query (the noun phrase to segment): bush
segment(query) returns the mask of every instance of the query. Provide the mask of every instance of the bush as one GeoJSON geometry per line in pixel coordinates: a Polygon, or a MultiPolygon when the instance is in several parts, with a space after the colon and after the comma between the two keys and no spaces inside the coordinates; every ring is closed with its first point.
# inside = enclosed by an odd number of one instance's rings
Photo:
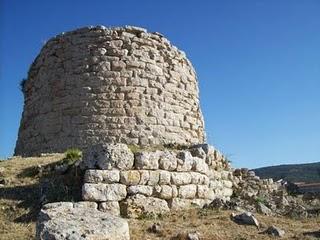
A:
{"type": "Polygon", "coordinates": [[[72,164],[78,160],[80,160],[82,157],[82,153],[80,149],[74,148],[69,148],[71,149],[67,149],[65,153],[63,154],[65,154],[65,158],[63,159],[64,163],[68,163],[69,165],[72,164]]]}

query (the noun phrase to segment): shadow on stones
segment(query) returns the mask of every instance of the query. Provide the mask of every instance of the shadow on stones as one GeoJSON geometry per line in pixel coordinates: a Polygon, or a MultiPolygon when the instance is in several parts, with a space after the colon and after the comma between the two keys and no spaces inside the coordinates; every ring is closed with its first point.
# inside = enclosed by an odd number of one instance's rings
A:
{"type": "Polygon", "coordinates": [[[304,236],[308,236],[316,238],[320,238],[320,229],[319,231],[305,232],[303,234],[304,236]]]}
{"type": "Polygon", "coordinates": [[[65,172],[56,172],[53,167],[53,163],[42,167],[46,170],[40,171],[35,167],[31,167],[24,170],[18,177],[24,178],[27,177],[32,177],[40,179],[36,182],[38,183],[21,186],[9,186],[0,188],[0,199],[4,199],[18,201],[17,208],[21,208],[26,210],[28,212],[13,220],[16,222],[26,223],[35,221],[42,206],[47,203],[62,201],[81,201],[82,172],[77,168],[73,166],[69,166],[65,172]]]}

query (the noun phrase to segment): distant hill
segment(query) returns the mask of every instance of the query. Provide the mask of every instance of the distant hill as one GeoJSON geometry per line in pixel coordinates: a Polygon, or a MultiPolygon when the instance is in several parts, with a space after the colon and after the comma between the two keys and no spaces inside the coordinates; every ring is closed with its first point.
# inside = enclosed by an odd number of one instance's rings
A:
{"type": "Polygon", "coordinates": [[[256,174],[262,178],[272,178],[275,180],[284,179],[288,181],[295,182],[308,182],[306,183],[320,182],[320,162],[315,162],[317,163],[299,164],[294,164],[274,166],[260,168],[254,169],[253,170],[256,174]]]}

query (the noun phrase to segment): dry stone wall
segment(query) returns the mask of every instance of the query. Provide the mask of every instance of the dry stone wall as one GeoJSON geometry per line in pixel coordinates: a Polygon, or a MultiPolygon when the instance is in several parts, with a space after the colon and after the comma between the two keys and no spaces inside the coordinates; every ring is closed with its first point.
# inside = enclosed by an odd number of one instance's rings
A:
{"type": "Polygon", "coordinates": [[[25,95],[24,108],[15,151],[15,155],[33,155],[45,152],[60,152],[71,147],[76,147],[84,149],[88,146],[103,142],[134,144],[138,145],[179,144],[190,144],[203,143],[205,139],[203,118],[200,108],[198,86],[195,71],[183,52],[178,49],[159,33],[148,33],[144,28],[132,27],[106,28],[102,26],[84,28],[61,34],[49,40],[42,49],[30,68],[23,90],[25,95]]]}
{"type": "Polygon", "coordinates": [[[115,214],[121,214],[128,217],[137,217],[143,214],[161,214],[169,211],[170,209],[175,210],[185,209],[195,206],[201,207],[217,198],[225,200],[229,200],[233,192],[232,187],[233,183],[233,174],[228,162],[219,152],[212,147],[206,144],[194,146],[184,150],[170,150],[144,151],[133,154],[125,144],[104,145],[100,144],[93,147],[84,154],[84,167],[89,169],[85,171],[84,184],[82,190],[82,196],[84,201],[99,202],[99,209],[103,211],[111,211],[115,214]]]}

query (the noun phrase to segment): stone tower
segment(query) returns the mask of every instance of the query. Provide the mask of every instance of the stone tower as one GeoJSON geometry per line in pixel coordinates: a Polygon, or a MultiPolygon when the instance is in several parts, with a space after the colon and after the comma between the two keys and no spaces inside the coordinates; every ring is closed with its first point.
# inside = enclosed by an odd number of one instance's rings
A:
{"type": "Polygon", "coordinates": [[[195,71],[183,52],[172,46],[168,40],[158,33],[149,33],[144,29],[130,26],[113,28],[106,28],[101,26],[78,29],[74,31],[63,33],[49,40],[42,49],[30,68],[27,79],[23,87],[25,102],[15,151],[15,155],[33,155],[45,152],[61,152],[70,147],[85,148],[96,143],[122,143],[138,145],[191,144],[203,143],[205,139],[204,124],[199,102],[199,92],[195,71]]]}

